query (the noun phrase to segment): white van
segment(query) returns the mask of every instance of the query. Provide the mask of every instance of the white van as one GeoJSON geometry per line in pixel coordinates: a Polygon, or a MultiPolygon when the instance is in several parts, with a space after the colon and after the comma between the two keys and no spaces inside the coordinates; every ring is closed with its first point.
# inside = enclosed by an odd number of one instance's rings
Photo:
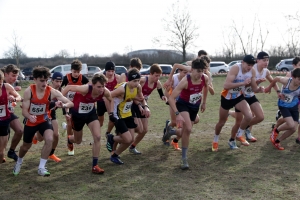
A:
{"type": "MultiPolygon", "coordinates": [[[[61,72],[63,75],[64,76],[69,73],[71,73],[71,64],[66,64],[64,65],[60,65],[56,66],[50,70],[51,74],[51,76],[52,78],[52,74],[55,72],[61,72]]],[[[86,76],[88,75],[88,71],[87,64],[82,64],[82,69],[80,73],[86,76]]]]}

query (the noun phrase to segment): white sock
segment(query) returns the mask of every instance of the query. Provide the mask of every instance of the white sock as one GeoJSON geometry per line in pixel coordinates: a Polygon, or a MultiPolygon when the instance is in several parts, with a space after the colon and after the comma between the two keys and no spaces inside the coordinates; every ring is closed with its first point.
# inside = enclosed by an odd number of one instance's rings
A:
{"type": "Polygon", "coordinates": [[[241,137],[243,134],[245,130],[243,130],[240,128],[239,128],[237,133],[237,137],[241,137]]]}
{"type": "Polygon", "coordinates": [[[23,160],[23,158],[18,157],[17,163],[20,164],[22,164],[23,160]]]}
{"type": "Polygon", "coordinates": [[[45,164],[46,166],[47,159],[42,159],[41,157],[40,161],[39,168],[45,168],[45,164]]]}
{"type": "Polygon", "coordinates": [[[216,135],[215,133],[213,142],[218,142],[219,138],[219,135],[216,135]]]}

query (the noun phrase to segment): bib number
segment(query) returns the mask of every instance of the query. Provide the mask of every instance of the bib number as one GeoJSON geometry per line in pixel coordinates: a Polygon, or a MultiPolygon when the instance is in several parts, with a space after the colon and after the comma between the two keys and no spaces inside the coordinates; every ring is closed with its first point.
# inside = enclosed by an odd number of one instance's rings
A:
{"type": "Polygon", "coordinates": [[[0,105],[0,117],[5,117],[6,116],[6,112],[5,105],[0,105]]]}
{"type": "Polygon", "coordinates": [[[84,103],[80,102],[79,105],[79,109],[78,113],[85,114],[90,112],[94,107],[94,103],[84,103]]]}
{"type": "Polygon", "coordinates": [[[190,95],[189,103],[194,104],[195,104],[201,99],[202,95],[201,93],[198,93],[190,95]]]}
{"type": "Polygon", "coordinates": [[[237,88],[230,89],[229,92],[232,93],[238,93],[243,89],[241,87],[237,87],[237,88]]]}
{"type": "Polygon", "coordinates": [[[67,98],[72,101],[73,101],[74,97],[76,92],[71,92],[70,90],[67,94],[67,98]]]}
{"type": "Polygon", "coordinates": [[[287,103],[291,103],[293,99],[293,96],[292,95],[284,94],[284,100],[283,101],[287,103]]]}
{"type": "Polygon", "coordinates": [[[252,95],[253,93],[252,88],[251,87],[247,87],[245,90],[245,94],[248,95],[252,95]]]}
{"type": "Polygon", "coordinates": [[[46,111],[46,106],[45,104],[39,105],[31,103],[29,111],[30,114],[35,115],[43,115],[46,111]]]}
{"type": "Polygon", "coordinates": [[[131,111],[131,107],[133,102],[132,101],[130,102],[126,102],[123,109],[123,113],[127,113],[131,111]]]}

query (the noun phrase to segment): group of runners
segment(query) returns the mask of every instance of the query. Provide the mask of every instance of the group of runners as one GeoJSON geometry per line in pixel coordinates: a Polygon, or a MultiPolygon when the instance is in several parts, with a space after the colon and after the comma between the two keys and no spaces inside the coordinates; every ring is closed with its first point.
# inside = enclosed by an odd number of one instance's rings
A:
{"type": "MultiPolygon", "coordinates": [[[[90,81],[80,73],[83,64],[78,60],[74,60],[71,64],[71,73],[64,76],[59,72],[55,72],[50,79],[50,73],[47,67],[39,66],[34,68],[33,72],[34,84],[26,88],[22,97],[16,92],[21,90],[20,86],[13,87],[18,76],[19,70],[15,65],[7,65],[0,72],[1,93],[0,98],[0,161],[5,162],[5,149],[9,140],[10,128],[15,132],[11,140],[11,144],[7,154],[8,157],[16,161],[13,171],[14,176],[20,173],[24,157],[33,144],[44,141],[38,171],[38,175],[49,177],[50,173],[45,166],[48,158],[60,163],[61,159],[54,154],[59,140],[59,124],[56,118],[56,109],[62,107],[66,122],[61,123],[67,134],[68,155],[75,155],[74,144],[81,144],[83,135],[83,127],[87,125],[93,137],[92,150],[92,173],[101,174],[105,171],[98,166],[98,159],[100,154],[101,128],[104,122],[104,115],[107,111],[109,119],[105,135],[107,139],[106,149],[111,152],[110,160],[117,164],[125,164],[119,157],[126,149],[133,154],[142,154],[138,149],[138,145],[148,131],[148,124],[151,113],[147,101],[151,93],[156,89],[161,100],[169,104],[170,120],[166,121],[162,142],[171,144],[175,150],[181,151],[181,169],[189,169],[188,155],[189,140],[193,125],[200,121],[198,111],[205,112],[208,94],[214,95],[212,76],[209,70],[210,59],[204,50],[199,50],[197,59],[181,64],[174,64],[172,71],[164,85],[159,81],[162,71],[158,64],[153,64],[150,68],[150,76],[141,76],[139,72],[142,66],[140,58],[131,58],[128,72],[120,75],[115,74],[115,64],[111,61],[107,62],[103,73],[95,74],[90,81]],[[24,118],[23,126],[14,112],[17,102],[21,102],[22,114],[24,118]],[[23,137],[23,142],[17,155],[15,149],[23,137]],[[111,133],[115,126],[115,134],[111,133]],[[181,148],[178,146],[181,139],[181,148]],[[176,135],[172,140],[171,135],[176,135]]],[[[240,64],[232,66],[226,77],[223,90],[221,94],[221,103],[219,111],[219,119],[215,127],[215,133],[212,144],[212,151],[218,151],[219,145],[219,135],[229,115],[235,118],[228,144],[231,149],[237,149],[236,139],[243,145],[249,146],[249,142],[257,141],[251,131],[253,126],[264,120],[264,113],[255,93],[263,92],[270,93],[272,88],[277,92],[279,110],[276,119],[278,119],[270,137],[272,143],[278,150],[284,150],[280,142],[294,133],[297,128],[299,119],[299,113],[298,109],[300,92],[300,58],[296,57],[293,61],[295,69],[285,77],[277,77],[273,79],[267,67],[269,62],[269,55],[265,52],[259,52],[256,58],[251,55],[246,55],[240,64]],[[267,80],[271,83],[267,88],[258,85],[267,80]],[[277,85],[277,81],[283,85],[281,90],[277,85]],[[280,132],[284,133],[278,138],[280,132]],[[233,106],[235,110],[230,110],[233,106]]],[[[296,141],[300,144],[300,130],[296,141]]]]}

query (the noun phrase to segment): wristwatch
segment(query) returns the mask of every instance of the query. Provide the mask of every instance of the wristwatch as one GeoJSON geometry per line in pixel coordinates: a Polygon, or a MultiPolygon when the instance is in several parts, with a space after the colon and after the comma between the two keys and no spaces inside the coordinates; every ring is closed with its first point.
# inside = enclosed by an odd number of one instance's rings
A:
{"type": "Polygon", "coordinates": [[[177,110],[175,113],[176,116],[180,114],[179,110],[178,112],[177,110]]]}

